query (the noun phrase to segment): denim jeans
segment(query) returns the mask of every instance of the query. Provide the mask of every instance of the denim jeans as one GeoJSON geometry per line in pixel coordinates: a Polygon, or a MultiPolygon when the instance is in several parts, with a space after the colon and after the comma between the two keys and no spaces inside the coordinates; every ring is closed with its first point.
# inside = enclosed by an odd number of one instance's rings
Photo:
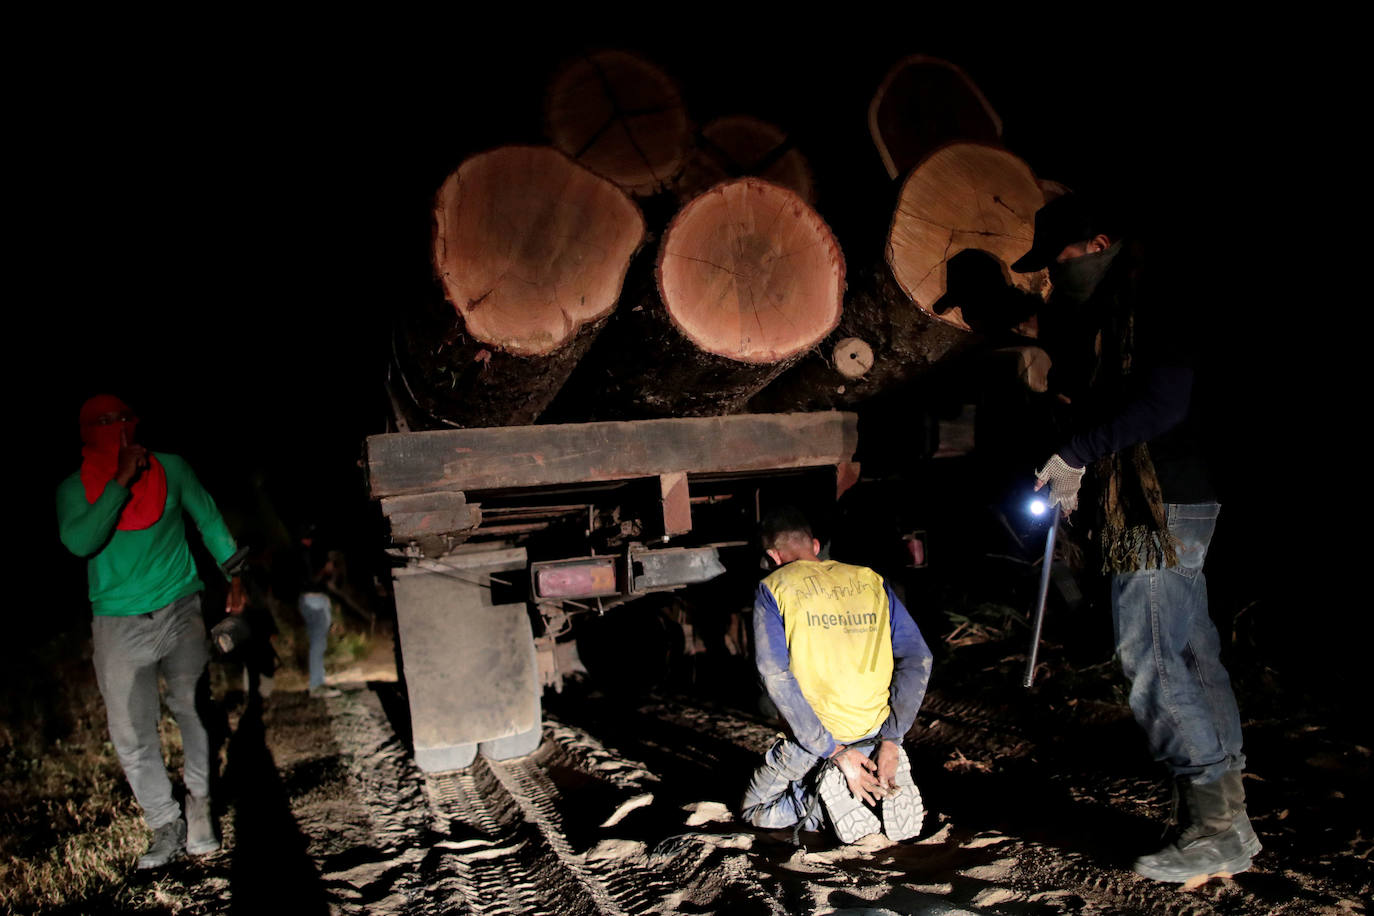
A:
{"type": "Polygon", "coordinates": [[[183,779],[188,793],[201,799],[210,797],[209,736],[196,708],[197,684],[205,674],[209,657],[199,592],[150,613],[130,616],[95,615],[92,622],[94,661],[98,684],[105,704],[110,735],[122,767],[149,826],[155,829],[182,816],[163,761],[159,730],[160,708],[158,675],[166,682],[166,702],[181,732],[184,757],[183,779]]]}
{"type": "Polygon", "coordinates": [[[1112,605],[1117,652],[1130,686],[1129,704],[1136,720],[1144,730],[1154,758],[1166,764],[1173,775],[1210,784],[1230,769],[1243,769],[1241,721],[1229,677],[1220,660],[1220,639],[1209,614],[1203,565],[1219,511],[1218,503],[1166,504],[1168,529],[1178,539],[1177,567],[1114,574],[1112,585],[1112,605]]]}
{"type": "Polygon", "coordinates": [[[332,604],[328,595],[320,592],[306,592],[299,595],[299,610],[305,623],[309,642],[309,687],[314,688],[323,686],[325,682],[324,658],[327,645],[327,639],[332,622],[332,604]]]}

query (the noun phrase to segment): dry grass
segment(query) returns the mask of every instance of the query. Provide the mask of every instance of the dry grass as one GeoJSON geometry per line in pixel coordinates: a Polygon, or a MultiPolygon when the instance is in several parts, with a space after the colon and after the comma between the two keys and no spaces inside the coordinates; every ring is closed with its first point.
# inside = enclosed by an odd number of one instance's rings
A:
{"type": "MultiPolygon", "coordinates": [[[[52,680],[32,683],[29,697],[7,697],[7,725],[0,733],[0,912],[180,912],[188,902],[175,880],[163,879],[130,885],[128,881],[135,860],[145,849],[147,833],[107,734],[103,706],[87,660],[77,656],[32,674],[52,680]]],[[[163,719],[164,756],[171,768],[181,769],[180,734],[169,718],[163,719]]]]}
{"type": "MultiPolygon", "coordinates": [[[[0,912],[93,911],[178,913],[187,902],[172,879],[131,886],[126,883],[136,857],[145,849],[147,833],[104,728],[103,715],[77,716],[78,726],[68,738],[55,742],[42,753],[14,743],[4,748],[0,763],[0,912]]],[[[164,752],[170,764],[180,767],[179,732],[164,719],[164,752]]],[[[100,713],[97,693],[91,699],[97,709],[84,711],[100,713]]]]}
{"type": "MultiPolygon", "coordinates": [[[[187,893],[183,875],[134,873],[134,862],[146,847],[148,833],[108,737],[105,712],[89,657],[89,635],[79,631],[59,634],[4,671],[0,684],[0,913],[181,913],[202,911],[187,893]]],[[[380,646],[375,636],[341,627],[331,640],[329,669],[348,667],[380,646]]],[[[294,628],[284,627],[276,645],[284,664],[278,671],[280,689],[305,689],[306,675],[294,660],[304,641],[294,628]]],[[[179,773],[183,764],[180,731],[165,710],[161,726],[164,760],[170,773],[179,773]]],[[[223,698],[241,689],[240,670],[236,665],[211,664],[212,695],[223,698]]]]}

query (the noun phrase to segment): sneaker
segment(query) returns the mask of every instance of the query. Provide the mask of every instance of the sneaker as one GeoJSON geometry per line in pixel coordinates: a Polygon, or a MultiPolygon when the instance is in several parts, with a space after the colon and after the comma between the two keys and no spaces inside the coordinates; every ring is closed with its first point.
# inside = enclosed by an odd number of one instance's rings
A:
{"type": "Polygon", "coordinates": [[[333,698],[341,696],[342,692],[336,688],[324,685],[309,688],[309,696],[317,698],[333,698]]]}
{"type": "Polygon", "coordinates": [[[925,813],[921,797],[912,779],[910,763],[904,748],[898,747],[899,758],[896,779],[897,786],[895,793],[880,801],[880,813],[884,834],[893,841],[905,840],[918,835],[922,827],[925,813]]]}
{"type": "Polygon", "coordinates": [[[186,803],[186,851],[193,855],[204,855],[220,850],[220,841],[216,838],[212,817],[210,799],[188,796],[186,803]]]}
{"type": "Polygon", "coordinates": [[[179,857],[185,851],[186,825],[184,819],[178,818],[172,822],[153,829],[153,834],[146,852],[137,860],[136,868],[140,870],[158,868],[179,857]]]}
{"type": "Polygon", "coordinates": [[[838,838],[845,843],[852,843],[868,835],[879,832],[882,828],[878,815],[860,799],[853,795],[843,774],[837,766],[829,763],[823,765],[823,770],[818,787],[818,792],[830,822],[838,838]]]}

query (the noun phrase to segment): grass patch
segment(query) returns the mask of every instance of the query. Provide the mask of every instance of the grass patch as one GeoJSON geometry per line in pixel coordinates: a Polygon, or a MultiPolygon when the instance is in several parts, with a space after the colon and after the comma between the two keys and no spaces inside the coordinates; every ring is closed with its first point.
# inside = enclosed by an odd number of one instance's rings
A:
{"type": "MultiPolygon", "coordinates": [[[[91,672],[76,662],[63,668],[62,689],[51,688],[68,706],[63,720],[71,725],[67,736],[49,741],[41,730],[27,730],[14,723],[0,737],[0,895],[0,912],[145,912],[178,913],[190,902],[173,879],[131,885],[127,883],[137,856],[143,852],[148,834],[107,734],[103,706],[91,672]]],[[[164,754],[174,766],[180,767],[180,736],[170,719],[163,719],[164,754]]]]}
{"type": "Polygon", "coordinates": [[[344,630],[331,637],[330,654],[329,662],[336,664],[347,665],[358,661],[368,656],[372,648],[372,640],[368,632],[357,630],[344,630]]]}

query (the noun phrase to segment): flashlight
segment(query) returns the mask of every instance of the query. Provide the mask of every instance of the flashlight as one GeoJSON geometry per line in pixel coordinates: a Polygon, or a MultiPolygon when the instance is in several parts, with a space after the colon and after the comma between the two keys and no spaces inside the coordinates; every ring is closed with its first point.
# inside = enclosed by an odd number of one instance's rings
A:
{"type": "Polygon", "coordinates": [[[1028,505],[1033,515],[1049,514],[1049,522],[1046,538],[1045,550],[1042,561],[1036,607],[1033,615],[1032,638],[1022,685],[1028,688],[1033,685],[1046,606],[1054,554],[1055,538],[1060,516],[1060,510],[1057,504],[1050,506],[1048,500],[1040,496],[1035,496],[1028,505]]]}
{"type": "Polygon", "coordinates": [[[1050,507],[1048,500],[1044,497],[1037,494],[1030,499],[1027,504],[1027,508],[1031,515],[1039,518],[1047,513],[1050,507]]]}

